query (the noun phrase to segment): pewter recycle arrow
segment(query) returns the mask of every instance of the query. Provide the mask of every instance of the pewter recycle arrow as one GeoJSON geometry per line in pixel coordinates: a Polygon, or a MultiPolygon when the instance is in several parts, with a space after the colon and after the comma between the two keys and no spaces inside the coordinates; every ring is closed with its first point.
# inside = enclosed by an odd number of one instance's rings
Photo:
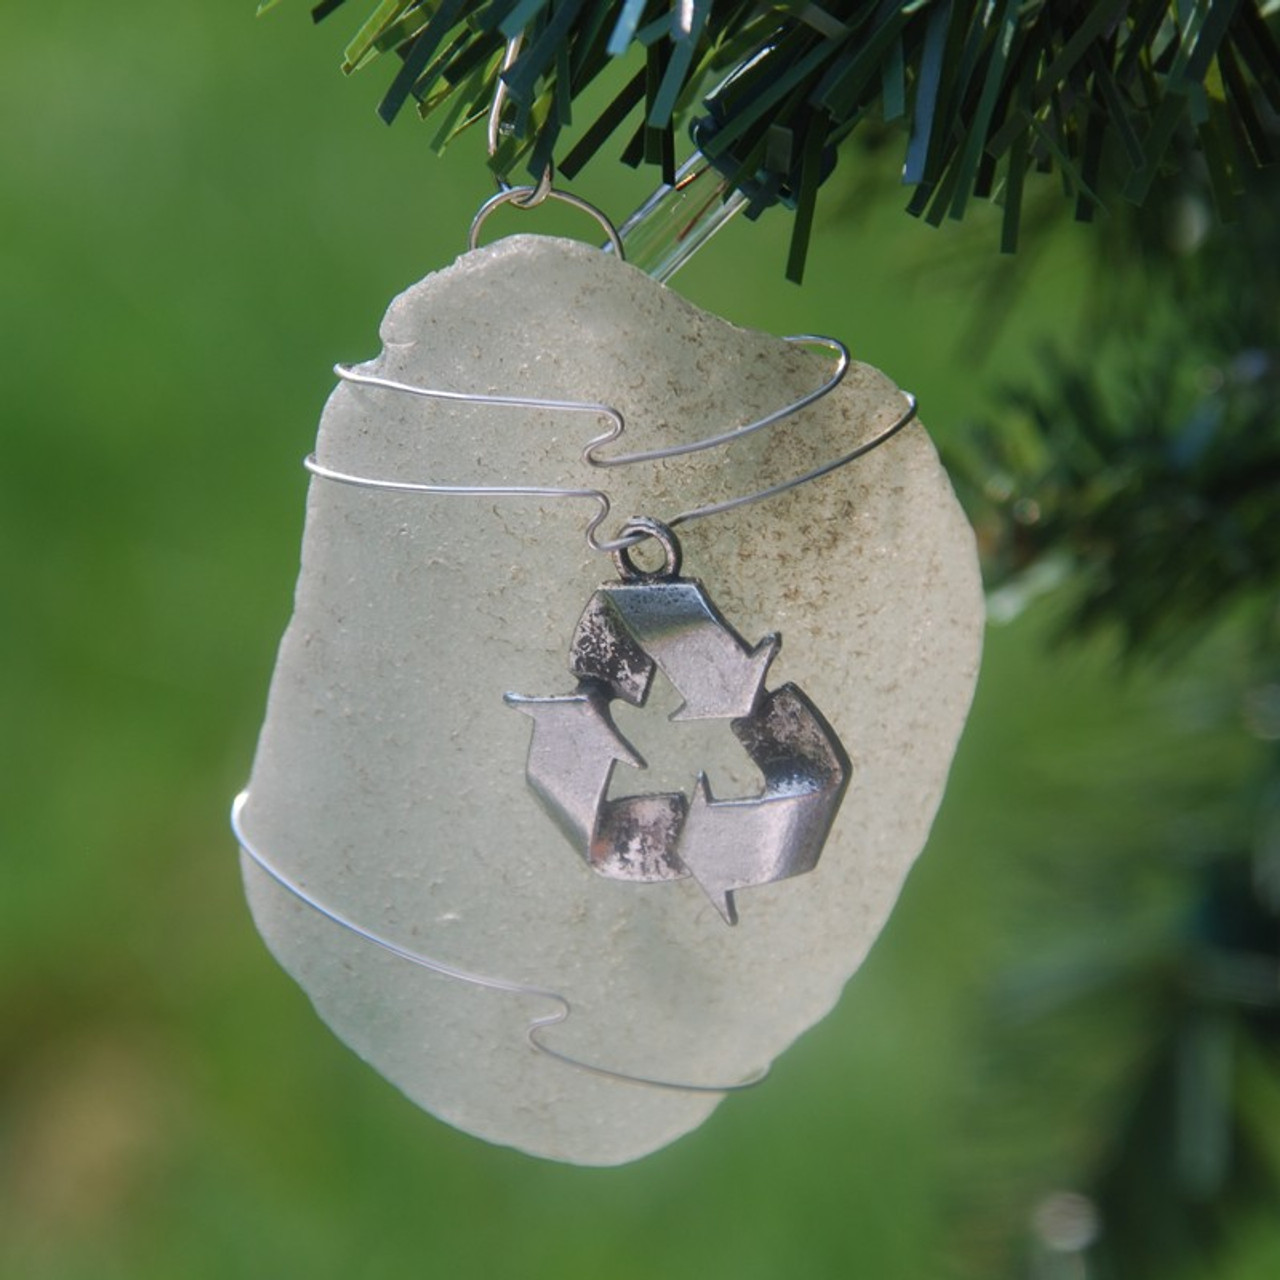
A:
{"type": "Polygon", "coordinates": [[[620,761],[641,769],[647,765],[618,732],[608,711],[608,700],[600,690],[587,690],[568,695],[533,697],[508,693],[504,701],[533,718],[535,725],[526,767],[527,780],[561,830],[576,845],[590,844],[615,762],[620,761]]]}
{"type": "Polygon", "coordinates": [[[575,694],[547,697],[507,694],[507,702],[535,720],[526,773],[532,791],[593,869],[611,878],[643,882],[694,877],[729,925],[737,922],[734,891],[801,874],[815,867],[849,780],[850,764],[835,732],[801,690],[789,684],[772,691],[763,690],[763,677],[781,642],[775,634],[751,648],[724,620],[696,580],[673,577],[601,586],[590,600],[574,633],[569,666],[581,683],[575,694]],[[700,775],[691,802],[681,793],[606,798],[615,762],[647,767],[614,726],[608,704],[615,697],[643,707],[658,667],[686,700],[671,719],[726,719],[765,779],[764,793],[754,798],[715,800],[705,775],[700,775]]]}
{"type": "Polygon", "coordinates": [[[616,728],[608,709],[608,697],[600,687],[583,686],[576,694],[540,697],[506,694],[505,702],[535,720],[526,769],[527,781],[557,825],[600,875],[646,883],[685,877],[690,873],[670,854],[688,806],[683,794],[654,794],[611,800],[605,798],[615,763],[620,762],[643,769],[648,765],[616,728]]]}
{"type": "Polygon", "coordinates": [[[618,697],[642,706],[651,682],[655,662],[685,699],[684,705],[670,717],[674,720],[738,718],[752,713],[769,665],[780,647],[780,637],[770,633],[753,649],[733,630],[710,601],[700,583],[685,578],[653,582],[609,584],[598,589],[578,625],[571,648],[570,667],[582,679],[602,679],[618,697]]]}
{"type": "Polygon", "coordinates": [[[675,852],[729,924],[738,922],[733,891],[802,874],[815,867],[846,789],[850,770],[849,761],[833,730],[802,691],[790,683],[764,695],[754,716],[734,721],[731,727],[766,780],[763,795],[753,799],[714,800],[706,775],[701,773],[675,852]]]}

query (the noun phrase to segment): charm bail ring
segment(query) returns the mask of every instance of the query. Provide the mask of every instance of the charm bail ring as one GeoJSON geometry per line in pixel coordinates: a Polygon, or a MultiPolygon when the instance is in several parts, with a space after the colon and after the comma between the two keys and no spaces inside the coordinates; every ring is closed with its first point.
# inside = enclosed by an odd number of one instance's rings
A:
{"type": "Polygon", "coordinates": [[[650,517],[637,517],[627,521],[618,534],[620,544],[610,553],[622,582],[653,582],[679,577],[682,564],[682,550],[680,542],[670,526],[650,517]],[[648,540],[656,541],[663,552],[663,563],[655,570],[646,570],[635,564],[631,554],[632,548],[648,540]]]}

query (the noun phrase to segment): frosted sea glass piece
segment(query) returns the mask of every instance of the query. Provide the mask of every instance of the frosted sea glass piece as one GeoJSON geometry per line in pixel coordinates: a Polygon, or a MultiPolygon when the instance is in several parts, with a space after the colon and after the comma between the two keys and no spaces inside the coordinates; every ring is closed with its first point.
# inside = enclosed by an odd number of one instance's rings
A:
{"type": "MultiPolygon", "coordinates": [[[[916,424],[850,467],[784,495],[682,527],[686,574],[701,580],[728,621],[752,642],[776,630],[783,638],[768,684],[798,683],[841,737],[853,774],[831,836],[814,871],[738,894],[739,924],[730,928],[692,879],[642,885],[597,876],[567,842],[525,782],[531,720],[503,703],[507,691],[571,691],[567,647],[587,599],[616,573],[582,538],[593,507],[582,500],[400,495],[312,479],[293,616],[281,644],[241,825],[249,841],[313,898],[382,937],[456,968],[563,995],[572,1013],[540,1036],[554,1051],[625,1075],[716,1086],[750,1079],[832,1007],[883,925],[934,817],[976,680],[984,615],[973,538],[924,429],[916,424]]],[[[830,360],[707,314],[617,259],[575,242],[522,235],[467,254],[396,298],[381,325],[382,352],[361,371],[445,390],[607,402],[623,412],[628,431],[612,452],[648,449],[719,433],[799,397],[826,378],[830,360]]],[[[543,1157],[601,1166],[640,1158],[701,1124],[725,1095],[636,1084],[581,1069],[530,1047],[529,1024],[557,1011],[547,997],[481,988],[407,963],[301,903],[246,857],[242,869],[254,919],[269,947],[337,1035],[421,1107],[462,1130],[543,1157]]],[[[629,516],[664,516],[759,489],[837,457],[899,416],[902,396],[879,371],[856,363],[839,389],[803,413],[730,446],[666,461],[595,471],[579,455],[606,424],[587,415],[434,401],[347,382],[336,387],[323,413],[316,453],[327,467],[373,477],[441,483],[605,487],[614,501],[608,536],[629,516]]],[[[753,795],[760,781],[724,722],[666,723],[680,699],[659,681],[647,708],[616,708],[619,727],[651,766],[615,779],[622,793],[690,790],[704,768],[717,796],[753,795]]]]}

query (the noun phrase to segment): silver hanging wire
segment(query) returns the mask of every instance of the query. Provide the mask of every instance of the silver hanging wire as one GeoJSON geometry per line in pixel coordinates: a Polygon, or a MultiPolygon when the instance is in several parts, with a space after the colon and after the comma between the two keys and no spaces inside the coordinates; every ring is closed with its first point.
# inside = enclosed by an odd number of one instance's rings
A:
{"type": "Polygon", "coordinates": [[[319,900],[276,867],[254,844],[243,828],[243,815],[250,794],[247,790],[237,794],[231,809],[231,828],[243,853],[275,883],[326,919],[379,948],[407,962],[451,980],[510,995],[543,999],[555,1006],[551,1012],[530,1019],[525,1037],[534,1050],[568,1066],[623,1083],[688,1093],[723,1094],[743,1091],[760,1083],[770,1073],[767,1067],[736,1083],[714,1084],[672,1081],[617,1070],[559,1051],[542,1041],[542,1033],[569,1020],[574,1008],[568,997],[552,989],[478,973],[429,957],[372,931],[319,900]]]}
{"type": "MultiPolygon", "coordinates": [[[[502,116],[509,94],[504,77],[517,60],[522,47],[523,35],[518,34],[508,40],[499,68],[494,95],[487,119],[487,153],[491,159],[496,155],[500,145],[503,129],[502,116]]],[[[549,163],[537,186],[533,187],[515,188],[500,176],[494,175],[500,192],[519,192],[525,207],[533,207],[546,198],[554,178],[553,167],[549,163]]]]}
{"type": "MultiPolygon", "coordinates": [[[[555,187],[553,162],[548,161],[536,184],[513,186],[500,176],[494,175],[499,189],[496,194],[484,202],[473,218],[468,235],[468,249],[478,248],[480,234],[484,224],[495,210],[507,204],[526,210],[535,208],[548,200],[565,204],[586,213],[593,218],[605,232],[609,246],[621,259],[625,257],[622,239],[610,218],[594,204],[572,193],[555,187]]],[[[522,47],[523,35],[517,35],[508,40],[499,69],[496,86],[487,121],[487,151],[490,158],[495,156],[499,148],[504,127],[502,117],[510,93],[503,77],[515,63],[522,47]]]]}
{"type": "MultiPolygon", "coordinates": [[[[784,340],[795,344],[821,346],[837,355],[833,370],[819,387],[752,422],[691,442],[650,450],[602,456],[599,451],[621,438],[627,426],[622,411],[605,403],[451,391],[389,379],[341,364],[334,366],[339,379],[353,384],[421,398],[467,404],[513,407],[531,410],[588,414],[609,420],[607,430],[588,441],[581,454],[582,461],[593,468],[627,466],[672,458],[730,445],[754,433],[778,424],[827,396],[843,381],[852,359],[847,347],[837,339],[818,335],[792,335],[784,340]]],[[[373,490],[446,496],[590,500],[598,507],[585,528],[586,543],[595,551],[609,553],[635,545],[644,538],[635,534],[604,540],[597,533],[611,511],[611,502],[604,490],[594,487],[503,485],[459,485],[380,478],[342,471],[320,462],[313,453],[303,461],[308,471],[322,479],[373,490]]],[[[719,502],[691,509],[662,520],[672,528],[782,494],[830,474],[883,445],[916,418],[917,402],[912,394],[903,391],[904,409],[888,425],[833,460],[773,485],[719,502]]]]}

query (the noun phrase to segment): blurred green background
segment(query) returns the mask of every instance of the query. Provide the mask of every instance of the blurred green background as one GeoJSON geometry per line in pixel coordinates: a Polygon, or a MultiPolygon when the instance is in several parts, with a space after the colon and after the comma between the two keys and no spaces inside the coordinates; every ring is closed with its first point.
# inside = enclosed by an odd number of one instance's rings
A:
{"type": "MultiPolygon", "coordinates": [[[[389,131],[372,114],[382,78],[340,80],[341,22],[313,30],[302,2],[255,21],[252,4],[48,2],[6,10],[9,55],[0,84],[0,360],[3,388],[0,834],[0,1275],[18,1280],[147,1280],[151,1277],[862,1277],[915,1280],[950,1274],[1086,1276],[1088,1263],[1052,1225],[1083,1205],[1064,1197],[1096,1164],[1144,1047],[1149,1003],[1132,991],[1064,1024],[1038,1016],[1080,975],[1060,954],[1086,944],[1097,963],[1125,972],[1166,946],[1187,903],[1182,871],[1215,820],[1212,795],[1252,769],[1258,740],[1242,734],[1230,630],[1173,669],[1120,671],[1107,643],[1052,647],[1053,600],[990,632],[982,684],[935,834],[877,948],[834,1014],[800,1041],[757,1091],[727,1100],[704,1128],[636,1166],[594,1172],[540,1162],[464,1137],[416,1110],[332,1038],[258,940],[243,904],[226,809],[246,774],[296,570],[308,451],[335,362],[373,355],[378,321],[392,294],[461,251],[470,215],[491,187],[474,137],[438,160],[409,118],[389,131]]],[[[874,184],[843,170],[819,225],[804,288],[784,285],[785,221],[731,227],[676,282],[681,293],[737,322],[778,332],[834,332],[920,397],[924,419],[944,447],[1003,383],[1024,375],[1040,337],[1086,323],[1090,229],[1060,229],[1037,255],[1001,263],[990,219],[933,232],[901,214],[902,197],[878,159],[874,184]],[[1014,301],[998,325],[977,304],[983,288],[1021,272],[1014,301]]],[[[1210,1268],[1187,1255],[1185,1274],[1231,1279],[1280,1275],[1280,1225],[1273,1208],[1234,1217],[1210,1268]]],[[[621,216],[650,189],[651,174],[589,173],[575,188],[621,216]]]]}

